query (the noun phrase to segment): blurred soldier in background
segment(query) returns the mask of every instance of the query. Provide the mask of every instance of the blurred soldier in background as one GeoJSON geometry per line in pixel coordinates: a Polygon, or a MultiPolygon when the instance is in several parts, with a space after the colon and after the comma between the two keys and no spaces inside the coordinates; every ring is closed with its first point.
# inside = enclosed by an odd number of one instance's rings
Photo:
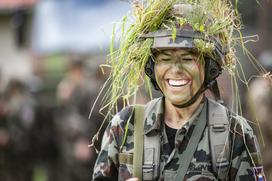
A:
{"type": "Polygon", "coordinates": [[[91,137],[95,132],[102,118],[95,115],[96,119],[92,120],[93,121],[88,120],[88,116],[91,104],[96,96],[92,94],[97,94],[97,81],[95,76],[92,77],[93,80],[88,79],[85,69],[86,65],[81,58],[73,57],[69,65],[67,74],[59,84],[57,90],[57,98],[59,107],[56,120],[57,138],[58,138],[57,142],[60,150],[60,180],[70,181],[84,181],[88,180],[91,174],[89,169],[93,167],[95,159],[96,159],[94,149],[88,147],[89,141],[91,137]]]}
{"type": "Polygon", "coordinates": [[[32,178],[33,168],[34,168],[32,156],[33,153],[32,148],[32,132],[33,126],[35,119],[35,104],[28,91],[25,85],[22,81],[16,79],[12,79],[8,84],[6,91],[6,117],[7,123],[6,128],[8,132],[8,154],[6,158],[9,164],[5,165],[8,170],[7,176],[4,181],[30,181],[32,178]]]}
{"type": "MultiPolygon", "coordinates": [[[[271,156],[272,150],[272,146],[270,143],[272,139],[272,126],[271,122],[272,114],[272,76],[268,74],[263,77],[260,77],[253,80],[250,85],[250,91],[247,100],[250,102],[246,105],[250,105],[253,107],[248,108],[249,113],[255,121],[256,116],[260,125],[260,130],[256,130],[256,133],[260,133],[258,135],[259,140],[262,140],[261,133],[264,139],[265,145],[266,146],[262,147],[262,152],[265,171],[267,174],[267,180],[272,180],[272,161],[271,156]],[[252,114],[251,110],[255,110],[252,114]]],[[[272,73],[272,52],[265,51],[261,54],[259,58],[262,65],[268,72],[272,73]]]]}
{"type": "Polygon", "coordinates": [[[33,152],[32,157],[35,162],[35,171],[33,177],[33,181],[42,180],[41,178],[46,178],[42,181],[57,181],[58,170],[57,167],[57,159],[59,155],[56,144],[56,132],[54,122],[54,113],[56,109],[56,105],[50,102],[50,98],[46,89],[44,82],[40,73],[35,70],[33,75],[27,79],[27,83],[29,87],[31,94],[35,99],[35,121],[31,132],[33,136],[32,141],[33,144],[32,147],[33,152]]]}
{"type": "MultiPolygon", "coordinates": [[[[8,150],[9,134],[7,128],[7,118],[6,120],[7,115],[6,102],[3,91],[4,90],[0,89],[0,180],[6,180],[8,168],[5,166],[8,164],[7,153],[8,155],[8,150]]],[[[1,70],[0,71],[0,88],[2,88],[2,87],[1,70]]]]}
{"type": "Polygon", "coordinates": [[[7,176],[8,170],[7,165],[9,161],[7,158],[8,154],[8,150],[9,134],[7,128],[6,115],[7,117],[6,113],[5,108],[6,110],[6,104],[2,97],[0,97],[0,180],[7,180],[8,176],[8,174],[7,176]]]}

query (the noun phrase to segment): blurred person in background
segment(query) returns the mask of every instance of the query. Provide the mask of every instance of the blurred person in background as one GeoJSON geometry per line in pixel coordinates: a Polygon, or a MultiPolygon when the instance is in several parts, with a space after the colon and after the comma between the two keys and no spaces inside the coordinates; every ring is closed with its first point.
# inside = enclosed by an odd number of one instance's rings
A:
{"type": "Polygon", "coordinates": [[[6,128],[9,137],[7,145],[8,153],[6,156],[7,162],[5,166],[7,170],[5,181],[28,181],[32,180],[33,169],[34,167],[32,155],[33,154],[32,145],[32,132],[33,126],[35,119],[35,104],[33,99],[30,95],[26,86],[23,82],[18,79],[11,79],[7,86],[5,93],[6,99],[6,122],[7,120],[6,128]]]}
{"type": "Polygon", "coordinates": [[[87,181],[91,175],[90,170],[93,166],[96,159],[94,149],[88,147],[90,138],[94,133],[102,118],[99,114],[94,115],[95,119],[91,121],[88,118],[91,102],[95,99],[97,92],[98,77],[94,75],[89,79],[86,73],[86,62],[84,58],[72,56],[68,67],[67,74],[59,84],[57,88],[57,97],[59,109],[56,114],[57,141],[60,152],[60,180],[71,181],[87,181]]]}
{"type": "Polygon", "coordinates": [[[7,180],[8,176],[8,170],[7,165],[9,164],[9,160],[7,159],[8,155],[8,144],[10,136],[8,130],[7,131],[6,110],[5,112],[6,103],[1,96],[0,101],[0,180],[7,180]]]}
{"type": "Polygon", "coordinates": [[[255,78],[250,84],[249,94],[247,96],[248,105],[252,106],[247,109],[250,116],[255,119],[256,118],[258,119],[258,123],[260,126],[260,130],[256,130],[259,140],[261,140],[263,135],[265,146],[261,146],[265,171],[267,174],[267,179],[272,181],[272,161],[271,156],[272,150],[272,146],[271,142],[272,138],[272,124],[271,120],[272,116],[272,75],[271,77],[272,67],[272,51],[264,51],[259,57],[261,65],[271,74],[266,74],[265,76],[255,78]],[[250,111],[254,109],[256,111],[250,111]]]}
{"type": "MultiPolygon", "coordinates": [[[[0,89],[0,180],[7,180],[8,177],[7,172],[8,170],[6,166],[8,163],[7,154],[8,156],[8,147],[9,137],[9,133],[7,129],[7,107],[6,105],[7,103],[2,89],[0,89]]],[[[1,68],[0,70],[0,88],[4,87],[3,86],[1,74],[1,68]]]]}
{"type": "Polygon", "coordinates": [[[54,113],[56,109],[56,105],[49,101],[50,97],[46,91],[46,87],[42,78],[42,74],[35,69],[33,70],[34,74],[28,77],[27,81],[31,94],[35,100],[35,120],[33,125],[32,134],[32,144],[33,142],[32,148],[33,152],[32,157],[35,163],[35,170],[33,174],[33,181],[41,180],[41,178],[44,178],[44,181],[57,181],[58,170],[57,169],[57,159],[59,156],[56,143],[56,131],[54,121],[54,113]]]}
{"type": "Polygon", "coordinates": [[[8,175],[8,170],[9,170],[7,166],[9,163],[8,156],[9,148],[8,144],[10,137],[9,133],[7,129],[7,124],[6,115],[7,117],[6,110],[6,103],[1,97],[0,100],[0,180],[7,180],[9,176],[8,175]]]}

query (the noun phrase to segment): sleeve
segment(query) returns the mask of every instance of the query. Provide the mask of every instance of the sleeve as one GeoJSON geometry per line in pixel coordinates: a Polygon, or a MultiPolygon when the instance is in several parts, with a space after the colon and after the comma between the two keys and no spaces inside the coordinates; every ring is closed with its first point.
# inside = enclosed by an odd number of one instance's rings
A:
{"type": "Polygon", "coordinates": [[[242,118],[240,123],[235,124],[233,131],[232,129],[233,135],[233,140],[231,156],[231,157],[230,180],[241,181],[265,181],[265,176],[263,170],[262,162],[261,157],[259,145],[256,137],[253,132],[252,128],[247,124],[246,120],[242,118]]]}
{"type": "Polygon", "coordinates": [[[118,116],[115,116],[111,122],[108,126],[105,132],[103,137],[101,146],[101,150],[97,158],[94,169],[93,178],[94,181],[103,180],[118,180],[118,161],[119,147],[117,143],[116,133],[114,131],[117,127],[114,123],[118,116]]]}
{"type": "Polygon", "coordinates": [[[119,160],[119,154],[120,148],[124,134],[124,130],[126,123],[129,118],[132,111],[132,107],[126,107],[126,108],[116,115],[113,118],[109,124],[105,132],[103,137],[101,146],[101,150],[97,158],[94,169],[93,178],[94,181],[105,180],[112,180],[110,181],[118,180],[119,160]]]}

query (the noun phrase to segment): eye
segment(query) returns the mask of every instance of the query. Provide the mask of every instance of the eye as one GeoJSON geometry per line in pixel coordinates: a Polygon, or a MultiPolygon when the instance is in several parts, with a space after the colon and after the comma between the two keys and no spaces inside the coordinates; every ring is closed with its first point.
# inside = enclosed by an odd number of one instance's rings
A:
{"type": "Polygon", "coordinates": [[[163,55],[159,56],[155,59],[159,62],[167,62],[171,60],[171,58],[167,56],[163,55]]]}
{"type": "Polygon", "coordinates": [[[193,58],[189,57],[186,57],[181,59],[184,61],[193,61],[193,58]]]}
{"type": "Polygon", "coordinates": [[[164,61],[170,61],[172,59],[168,58],[162,58],[159,60],[164,61]]]}

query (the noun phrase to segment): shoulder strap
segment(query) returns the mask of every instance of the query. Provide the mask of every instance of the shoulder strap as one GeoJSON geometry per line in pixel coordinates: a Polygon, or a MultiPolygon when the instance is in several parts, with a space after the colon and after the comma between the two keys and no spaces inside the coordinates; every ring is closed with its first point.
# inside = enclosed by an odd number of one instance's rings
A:
{"type": "Polygon", "coordinates": [[[209,99],[208,103],[209,121],[209,131],[210,149],[211,153],[213,170],[217,175],[220,180],[227,180],[228,173],[230,162],[229,164],[230,154],[229,132],[229,122],[227,114],[227,109],[222,105],[214,101],[209,99]]]}
{"type": "Polygon", "coordinates": [[[179,154],[179,167],[176,178],[176,181],[184,180],[184,178],[188,169],[190,162],[191,164],[192,158],[193,156],[200,140],[203,134],[203,132],[206,126],[206,110],[203,110],[200,115],[197,121],[199,121],[198,122],[195,127],[189,141],[187,146],[183,154],[179,154]]]}
{"type": "Polygon", "coordinates": [[[143,153],[143,149],[144,143],[143,145],[144,137],[143,128],[144,110],[144,106],[139,105],[135,105],[134,108],[134,147],[133,166],[133,177],[138,177],[141,181],[142,179],[142,171],[143,153]]]}

